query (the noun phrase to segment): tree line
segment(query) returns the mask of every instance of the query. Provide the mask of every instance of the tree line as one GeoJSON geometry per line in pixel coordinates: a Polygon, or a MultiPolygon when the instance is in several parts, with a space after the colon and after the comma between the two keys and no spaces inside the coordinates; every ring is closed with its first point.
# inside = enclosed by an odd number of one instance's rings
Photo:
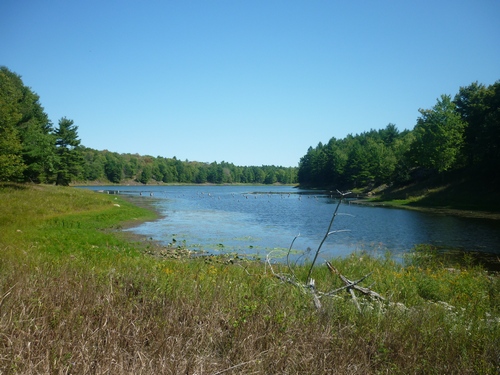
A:
{"type": "Polygon", "coordinates": [[[113,152],[96,150],[88,148],[82,148],[84,163],[82,179],[86,181],[108,181],[114,183],[133,180],[144,184],[161,182],[166,183],[193,183],[197,184],[210,183],[216,184],[235,183],[245,183],[272,184],[276,183],[289,184],[297,183],[297,167],[257,166],[238,166],[224,161],[208,163],[187,160],[183,161],[175,157],[171,158],[147,156],[143,156],[136,154],[120,154],[113,152]]]}
{"type": "Polygon", "coordinates": [[[456,96],[442,95],[431,109],[419,109],[420,114],[413,129],[401,131],[392,123],[379,130],[372,130],[340,139],[332,138],[325,144],[319,143],[315,148],[311,147],[299,162],[299,167],[255,166],[238,166],[225,162],[206,163],[170,158],[124,154],[84,147],[78,136],[78,127],[67,117],[60,118],[56,127],[52,124],[40,103],[40,97],[23,83],[21,77],[5,67],[0,67],[0,181],[15,181],[67,185],[72,182],[120,183],[133,180],[142,183],[234,183],[293,184],[298,182],[301,186],[320,187],[354,188],[386,183],[404,183],[423,176],[436,175],[455,170],[473,171],[489,178],[498,176],[500,160],[500,81],[488,86],[476,82],[460,89],[456,96]]]}
{"type": "Polygon", "coordinates": [[[406,183],[412,180],[459,170],[468,175],[481,176],[489,179],[497,178],[500,165],[500,80],[494,84],[487,86],[476,82],[461,88],[453,98],[449,95],[442,95],[431,109],[419,109],[419,115],[413,130],[399,131],[393,123],[380,130],[372,130],[340,139],[332,138],[325,144],[320,142],[315,148],[310,147],[299,163],[298,179],[301,186],[320,187],[355,188],[387,183],[406,183]]]}
{"type": "Polygon", "coordinates": [[[24,84],[20,76],[5,67],[0,67],[0,181],[46,183],[54,183],[60,185],[68,185],[72,182],[82,182],[119,183],[133,181],[144,183],[211,183],[218,184],[229,183],[296,184],[298,167],[257,166],[236,166],[232,163],[222,162],[205,163],[179,160],[175,157],[171,158],[143,156],[136,154],[120,154],[106,150],[100,151],[83,146],[78,136],[78,128],[73,121],[64,117],[59,120],[57,127],[53,125],[41,104],[39,96],[24,84]]]}

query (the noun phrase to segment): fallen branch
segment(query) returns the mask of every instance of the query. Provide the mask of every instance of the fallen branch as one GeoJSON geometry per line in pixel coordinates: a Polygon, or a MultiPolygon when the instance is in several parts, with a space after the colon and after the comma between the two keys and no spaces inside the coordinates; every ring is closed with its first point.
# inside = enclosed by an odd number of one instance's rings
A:
{"type": "Polygon", "coordinates": [[[291,284],[296,287],[297,287],[307,294],[311,294],[316,309],[320,310],[322,306],[320,300],[320,298],[315,288],[315,283],[314,279],[310,279],[308,284],[304,284],[297,280],[294,273],[292,269],[290,269],[292,273],[291,275],[285,274],[281,274],[275,273],[268,254],[266,261],[266,263],[269,267],[270,270],[274,277],[278,278],[282,282],[291,284]]]}
{"type": "Polygon", "coordinates": [[[341,197],[338,202],[333,214],[329,225],[325,235],[320,243],[319,247],[316,251],[313,261],[311,265],[307,276],[307,281],[311,277],[312,271],[318,256],[320,252],[321,248],[326,240],[330,234],[334,233],[336,231],[330,232],[331,228],[337,215],[337,213],[343,198],[347,195],[351,193],[352,192],[341,193],[341,192],[337,190],[341,197]]]}
{"type": "MultiPolygon", "coordinates": [[[[343,282],[344,282],[345,286],[336,290],[339,291],[343,289],[347,289],[350,293],[359,311],[361,312],[360,306],[354,293],[354,289],[372,298],[377,299],[382,301],[386,300],[381,295],[368,288],[357,285],[371,275],[371,273],[368,274],[356,281],[352,281],[347,278],[338,271],[330,262],[326,262],[326,264],[331,273],[338,275],[343,282]]],[[[324,295],[330,295],[335,294],[333,291],[324,295]]]]}
{"type": "Polygon", "coordinates": [[[323,307],[320,301],[320,297],[331,297],[339,292],[346,289],[350,294],[359,312],[361,312],[361,308],[354,291],[356,290],[372,298],[384,301],[385,299],[379,294],[366,287],[359,286],[358,284],[365,280],[371,273],[367,274],[357,281],[352,281],[340,273],[330,262],[326,262],[326,264],[332,274],[338,275],[345,285],[344,286],[328,292],[322,292],[317,290],[315,286],[315,281],[311,276],[314,267],[323,245],[328,237],[332,234],[345,231],[346,230],[331,230],[335,219],[338,214],[338,211],[343,198],[351,192],[343,193],[338,191],[341,197],[335,209],[327,230],[315,253],[313,260],[307,274],[306,283],[299,281],[296,276],[293,268],[290,262],[290,256],[294,242],[300,235],[295,236],[291,243],[286,256],[286,263],[289,273],[287,274],[277,274],[274,270],[270,260],[272,252],[266,255],[266,263],[274,277],[285,283],[288,283],[300,289],[305,293],[311,295],[314,305],[318,311],[323,307]]]}

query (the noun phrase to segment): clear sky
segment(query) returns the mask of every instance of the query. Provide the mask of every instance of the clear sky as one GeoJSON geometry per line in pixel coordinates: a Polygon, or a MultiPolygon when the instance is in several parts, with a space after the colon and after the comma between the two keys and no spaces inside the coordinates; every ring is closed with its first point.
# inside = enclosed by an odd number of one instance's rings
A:
{"type": "Polygon", "coordinates": [[[1,0],[0,5],[0,64],[22,76],[23,82],[39,95],[41,103],[55,125],[63,115],[75,121],[83,145],[96,149],[208,162],[231,162],[237,165],[269,165],[296,166],[309,147],[330,139],[382,128],[392,122],[401,130],[414,128],[419,108],[431,108],[441,94],[455,95],[460,87],[476,81],[489,85],[500,79],[500,2],[496,0],[349,1],[291,0],[188,0],[182,1],[128,0],[1,0]]]}

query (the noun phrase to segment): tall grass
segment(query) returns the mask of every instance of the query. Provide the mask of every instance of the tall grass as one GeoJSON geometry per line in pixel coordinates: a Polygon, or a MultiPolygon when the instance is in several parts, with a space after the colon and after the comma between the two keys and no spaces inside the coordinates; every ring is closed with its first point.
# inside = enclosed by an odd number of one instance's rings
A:
{"type": "MultiPolygon", "coordinates": [[[[376,259],[363,253],[332,261],[346,276],[354,279],[373,271],[369,279],[373,288],[389,300],[384,304],[363,299],[362,313],[358,312],[348,293],[322,300],[323,310],[317,312],[308,296],[292,286],[278,282],[260,263],[244,262],[235,263],[212,257],[171,259],[140,254],[146,250],[140,244],[126,241],[116,230],[124,220],[152,218],[152,214],[114,197],[75,189],[38,186],[2,186],[0,190],[1,207],[0,244],[0,374],[7,374],[165,374],[270,373],[305,374],[344,373],[348,374],[409,373],[492,374],[500,370],[500,278],[470,264],[449,265],[442,262],[433,249],[422,249],[404,266],[389,259],[376,259]]],[[[318,288],[329,289],[343,284],[328,273],[327,267],[317,266],[313,274],[318,288]]],[[[305,278],[308,268],[304,267],[295,271],[305,278]]]]}

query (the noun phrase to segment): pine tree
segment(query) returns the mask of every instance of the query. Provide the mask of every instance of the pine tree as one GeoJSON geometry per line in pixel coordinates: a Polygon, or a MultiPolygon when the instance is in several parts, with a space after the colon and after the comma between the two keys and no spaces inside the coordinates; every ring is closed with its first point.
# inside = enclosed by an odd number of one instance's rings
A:
{"type": "Polygon", "coordinates": [[[80,141],[78,138],[78,128],[73,121],[64,117],[59,120],[59,127],[55,130],[56,142],[57,166],[57,171],[56,184],[59,185],[68,186],[71,181],[78,177],[82,169],[83,163],[83,159],[81,151],[79,147],[80,141]]]}

